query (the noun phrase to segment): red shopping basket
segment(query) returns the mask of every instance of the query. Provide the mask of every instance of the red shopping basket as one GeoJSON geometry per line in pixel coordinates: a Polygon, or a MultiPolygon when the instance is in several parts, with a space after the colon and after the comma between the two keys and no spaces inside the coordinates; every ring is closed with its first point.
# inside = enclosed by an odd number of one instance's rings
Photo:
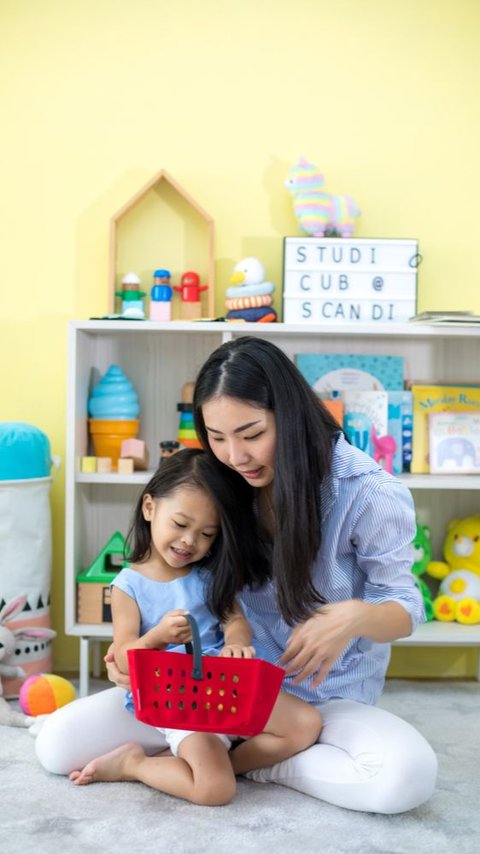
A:
{"type": "Polygon", "coordinates": [[[129,668],[135,715],[140,721],[158,727],[222,733],[245,736],[254,736],[264,729],[278,695],[284,676],[284,670],[261,659],[226,658],[202,655],[198,628],[193,616],[187,615],[192,628],[192,644],[186,644],[187,653],[169,652],[157,650],[128,650],[129,668]]]}

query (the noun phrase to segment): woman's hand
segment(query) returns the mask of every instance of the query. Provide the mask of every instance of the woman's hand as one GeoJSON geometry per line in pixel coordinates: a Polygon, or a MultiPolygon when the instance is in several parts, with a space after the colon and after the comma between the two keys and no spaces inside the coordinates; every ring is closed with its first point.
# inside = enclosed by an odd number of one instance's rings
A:
{"type": "Polygon", "coordinates": [[[364,603],[358,600],[348,600],[342,602],[326,605],[317,610],[314,615],[293,629],[284,652],[279,662],[280,666],[286,666],[286,675],[296,673],[293,683],[298,684],[316,672],[312,685],[316,686],[323,681],[352,638],[359,634],[358,630],[361,620],[364,603]]]}
{"type": "Polygon", "coordinates": [[[115,661],[114,654],[114,647],[113,642],[109,647],[104,658],[106,665],[108,679],[116,685],[126,690],[131,690],[129,674],[121,671],[115,661]]]}
{"type": "Polygon", "coordinates": [[[251,658],[255,657],[255,648],[252,646],[245,646],[238,644],[231,643],[224,646],[219,653],[219,657],[247,658],[251,659],[251,658]]]}

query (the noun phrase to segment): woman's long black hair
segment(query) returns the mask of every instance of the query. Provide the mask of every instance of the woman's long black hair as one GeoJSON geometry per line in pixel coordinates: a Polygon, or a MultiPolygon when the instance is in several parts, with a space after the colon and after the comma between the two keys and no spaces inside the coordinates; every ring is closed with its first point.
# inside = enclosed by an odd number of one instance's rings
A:
{"type": "MultiPolygon", "coordinates": [[[[275,465],[273,485],[273,506],[275,514],[275,532],[270,575],[275,579],[281,612],[290,625],[305,618],[325,600],[312,584],[311,568],[321,543],[322,516],[320,501],[320,486],[330,472],[331,466],[333,439],[341,428],[324,407],[296,367],[283,351],[267,340],[246,335],[223,344],[212,353],[199,372],[194,389],[194,407],[196,430],[203,445],[212,455],[202,413],[202,406],[213,398],[225,395],[273,412],[275,417],[276,433],[275,465]]],[[[237,484],[244,479],[238,474],[237,484]]]]}
{"type": "Polygon", "coordinates": [[[208,494],[215,506],[219,516],[220,529],[209,552],[198,564],[209,569],[209,580],[207,590],[207,601],[212,611],[220,620],[224,620],[232,609],[236,595],[246,585],[261,584],[268,576],[268,564],[255,547],[255,537],[251,535],[256,525],[251,490],[246,482],[243,486],[234,472],[219,466],[217,461],[200,449],[184,449],[163,461],[151,479],[144,487],[137,501],[127,538],[125,556],[130,563],[140,563],[151,556],[151,525],[143,516],[143,497],[148,494],[157,500],[173,494],[175,490],[183,486],[200,488],[208,494]]]}

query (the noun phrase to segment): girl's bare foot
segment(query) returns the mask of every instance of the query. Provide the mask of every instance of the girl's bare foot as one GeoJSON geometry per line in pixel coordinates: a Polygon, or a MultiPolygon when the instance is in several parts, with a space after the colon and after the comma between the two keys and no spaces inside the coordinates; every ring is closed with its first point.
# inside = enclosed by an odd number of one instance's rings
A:
{"type": "Polygon", "coordinates": [[[125,781],[137,779],[129,773],[132,760],[141,760],[145,755],[140,745],[133,743],[127,743],[89,762],[82,770],[74,771],[69,775],[69,779],[76,785],[85,785],[94,782],[108,782],[125,781]]]}

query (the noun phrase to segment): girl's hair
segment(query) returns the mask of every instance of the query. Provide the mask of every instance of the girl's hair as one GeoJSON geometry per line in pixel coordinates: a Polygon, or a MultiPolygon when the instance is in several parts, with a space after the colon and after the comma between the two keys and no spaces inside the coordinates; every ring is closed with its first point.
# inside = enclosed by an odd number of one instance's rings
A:
{"type": "Polygon", "coordinates": [[[334,437],[341,428],[321,403],[302,375],[284,352],[265,339],[244,336],[223,344],[212,353],[199,372],[194,389],[194,407],[196,430],[203,445],[212,455],[202,413],[202,406],[213,398],[225,395],[273,412],[275,416],[276,434],[275,469],[273,484],[273,503],[275,514],[275,533],[272,556],[271,573],[276,582],[280,610],[289,624],[302,620],[316,607],[325,601],[311,582],[311,567],[321,543],[322,519],[319,488],[330,471],[334,437]]]}
{"type": "Polygon", "coordinates": [[[169,496],[182,487],[195,487],[205,491],[211,499],[218,513],[220,529],[207,555],[196,565],[205,566],[210,570],[207,592],[207,601],[213,613],[221,620],[225,619],[233,606],[236,594],[246,585],[262,584],[268,577],[268,562],[255,550],[254,537],[255,519],[251,491],[247,483],[242,489],[234,472],[219,466],[217,462],[200,449],[184,449],[163,461],[138,498],[126,543],[126,559],[134,564],[149,559],[151,552],[151,524],[143,518],[143,497],[148,494],[156,500],[169,496]]]}

